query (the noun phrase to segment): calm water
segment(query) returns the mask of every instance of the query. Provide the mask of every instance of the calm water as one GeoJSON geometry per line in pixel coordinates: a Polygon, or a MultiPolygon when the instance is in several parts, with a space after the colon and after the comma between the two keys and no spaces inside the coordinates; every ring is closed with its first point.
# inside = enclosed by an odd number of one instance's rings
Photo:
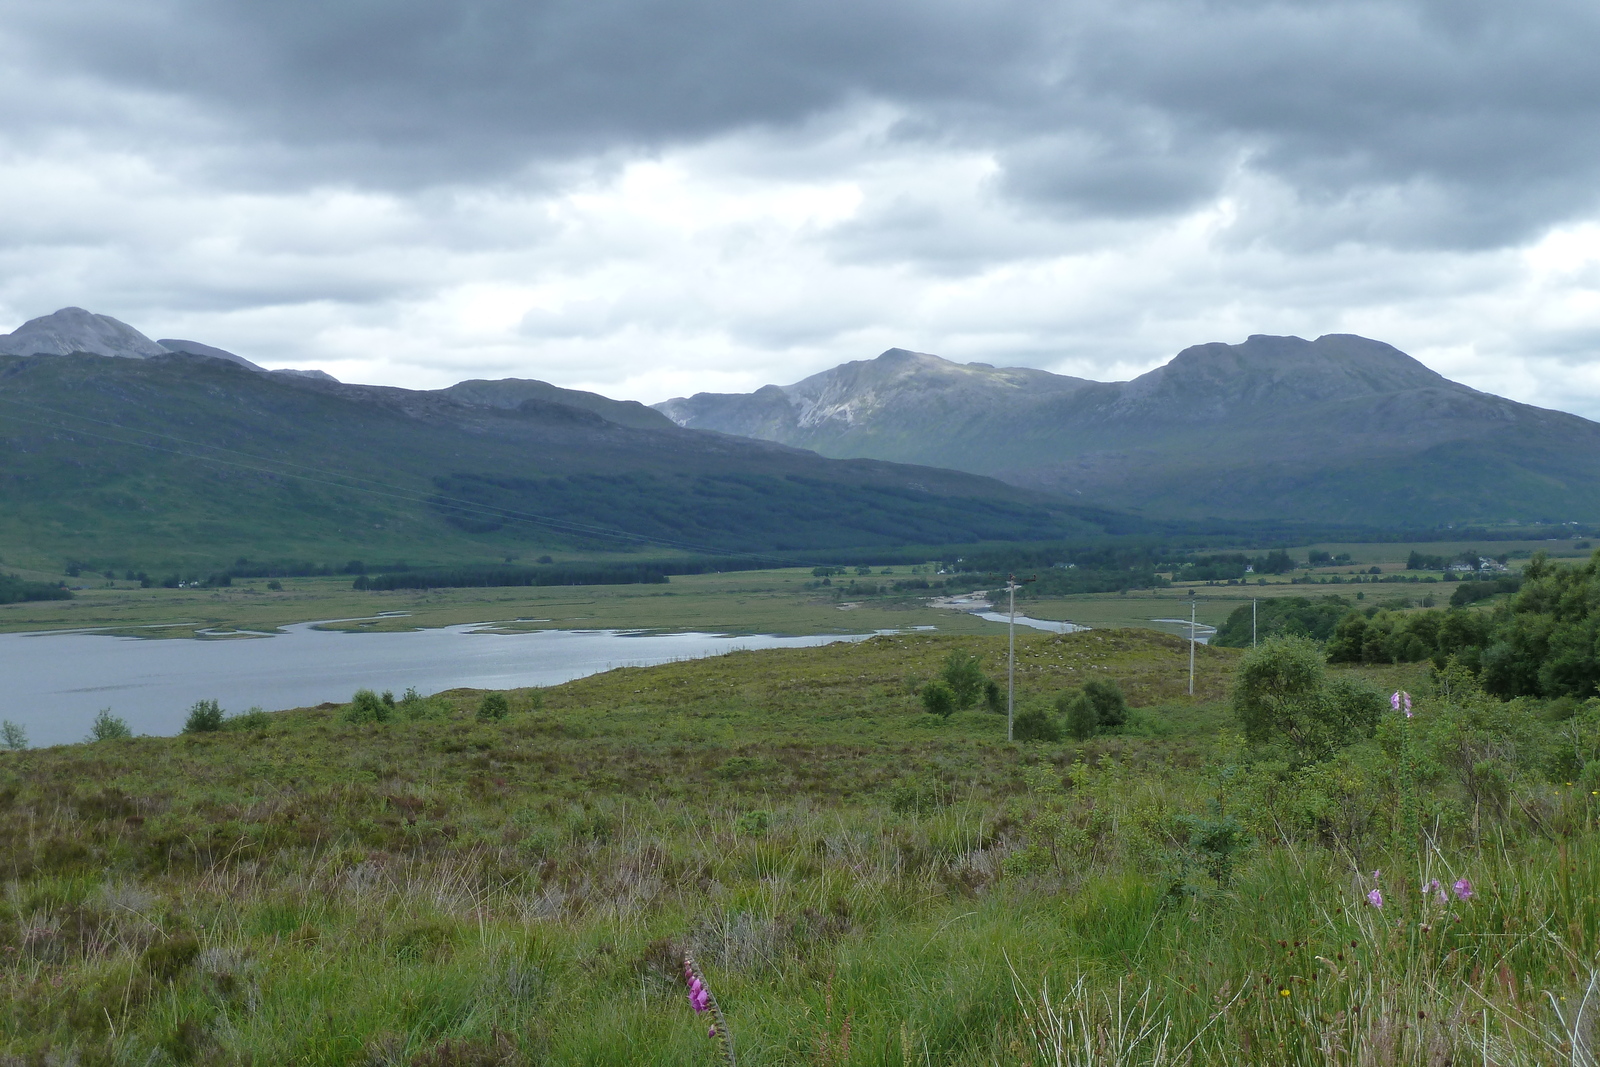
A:
{"type": "Polygon", "coordinates": [[[403,632],[359,633],[318,630],[306,622],[271,636],[217,640],[151,640],[80,633],[0,634],[0,717],[23,724],[34,747],[83,740],[98,709],[109,707],[137,733],[176,734],[196,700],[216,698],[229,713],[256,706],[271,710],[347,700],[356,689],[392,690],[397,696],[410,686],[425,695],[452,687],[501,688],[554,684],[617,667],[638,666],[716,655],[736,650],[811,646],[860,639],[869,635],[780,637],[767,635],[661,634],[620,631],[545,631],[517,634],[484,633],[482,623],[403,632]]]}
{"type": "MultiPolygon", "coordinates": [[[[1070,633],[1090,629],[1088,627],[1068,622],[1040,620],[1018,615],[1015,619],[1016,625],[1058,633],[1070,633]]],[[[1005,624],[1010,621],[1009,614],[1002,612],[990,611],[986,612],[974,612],[980,619],[1005,624]]]]}

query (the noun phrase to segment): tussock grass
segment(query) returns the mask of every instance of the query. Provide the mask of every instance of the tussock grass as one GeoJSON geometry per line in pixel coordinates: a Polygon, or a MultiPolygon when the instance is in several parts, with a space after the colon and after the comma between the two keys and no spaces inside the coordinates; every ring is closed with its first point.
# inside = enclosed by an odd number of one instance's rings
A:
{"type": "MultiPolygon", "coordinates": [[[[1360,817],[1306,816],[1305,794],[1247,768],[1221,702],[1236,653],[1202,649],[1203,697],[1183,699],[1185,646],[1155,633],[1111,632],[1020,640],[1024,699],[1046,701],[1084,677],[1114,677],[1137,712],[1131,732],[1077,745],[1006,745],[1000,718],[979,711],[940,719],[921,713],[907,676],[931,677],[952,647],[971,647],[997,666],[998,643],[907,635],[846,647],[756,653],[602,675],[531,695],[512,692],[504,721],[478,722],[479,693],[449,694],[436,720],[348,723],[337,706],[273,714],[254,728],[0,755],[0,1063],[709,1064],[717,1054],[682,993],[682,952],[692,951],[726,1010],[742,1064],[1587,1064],[1600,936],[1598,800],[1564,783],[1524,778],[1503,817],[1445,820],[1423,845],[1394,838],[1396,789],[1377,744],[1352,757],[1372,809],[1360,817]],[[1213,816],[1220,805],[1251,833],[1226,885],[1208,876],[1182,820],[1213,816]],[[1439,904],[1421,886],[1468,875],[1473,899],[1439,904]],[[1384,910],[1365,904],[1372,869],[1383,870],[1384,910]]],[[[1439,783],[1438,805],[1460,801],[1439,783]]]]}

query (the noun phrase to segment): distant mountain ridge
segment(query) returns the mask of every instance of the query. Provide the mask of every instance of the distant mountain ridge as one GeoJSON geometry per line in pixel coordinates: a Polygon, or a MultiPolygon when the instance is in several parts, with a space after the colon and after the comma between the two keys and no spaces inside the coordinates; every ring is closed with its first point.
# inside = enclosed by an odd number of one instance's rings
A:
{"type": "Polygon", "coordinates": [[[221,564],[237,559],[495,560],[550,550],[777,554],[805,561],[809,552],[1089,536],[1150,524],[962,472],[863,460],[834,460],[781,444],[684,429],[643,405],[528,380],[467,381],[439,391],[347,384],[313,372],[267,372],[234,354],[190,341],[153,342],[124,323],[77,309],[64,309],[5,336],[0,357],[0,553],[10,560],[20,553],[79,560],[94,570],[221,564]]]}
{"type": "MultiPolygon", "coordinates": [[[[28,321],[10,334],[0,334],[0,355],[63,355],[81,353],[121,358],[144,359],[179,353],[225,360],[259,373],[283,375],[337,384],[337,379],[321,370],[279,368],[270,371],[235,353],[200,342],[181,339],[151,339],[122,321],[73,306],[28,321]]],[[[673,428],[672,420],[636,401],[618,401],[590,392],[566,389],[536,380],[506,379],[497,381],[468,380],[435,392],[464,405],[512,410],[527,404],[555,403],[590,411],[616,424],[648,429],[673,428]]]]}
{"type": "Polygon", "coordinates": [[[749,394],[699,394],[655,405],[681,426],[759,437],[839,457],[868,457],[959,469],[1112,507],[1182,518],[1293,519],[1398,525],[1520,521],[1591,521],[1600,515],[1600,423],[1486,394],[1443,377],[1391,345],[1358,336],[1335,334],[1314,339],[1253,335],[1241,344],[1212,343],[1186,348],[1165,365],[1127,382],[1101,383],[1030,369],[954,363],[932,355],[893,348],[873,360],[848,363],[787,386],[768,386],[749,394]]]}

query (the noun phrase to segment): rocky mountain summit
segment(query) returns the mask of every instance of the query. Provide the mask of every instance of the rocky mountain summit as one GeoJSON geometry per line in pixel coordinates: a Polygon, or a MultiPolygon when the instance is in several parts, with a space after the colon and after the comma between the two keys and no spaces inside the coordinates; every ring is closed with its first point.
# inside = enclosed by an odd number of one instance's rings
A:
{"type": "Polygon", "coordinates": [[[954,468],[1109,506],[1180,517],[1289,518],[1381,524],[1592,520],[1600,516],[1600,425],[1573,415],[1521,404],[1452,382],[1387,343],[1337,333],[1315,339],[1254,335],[1239,344],[1212,343],[1188,347],[1163,366],[1127,382],[1100,383],[1031,369],[956,362],[894,348],[873,360],[848,363],[787,386],[768,386],[749,394],[700,394],[655,405],[681,426],[759,437],[840,457],[867,457],[954,468]]]}
{"type": "Polygon", "coordinates": [[[0,355],[67,355],[77,353],[123,358],[146,359],[176,353],[182,353],[226,360],[258,372],[336,380],[321,370],[282,369],[269,371],[243,357],[219,348],[190,340],[176,339],[152,340],[133,327],[111,316],[93,313],[81,308],[67,307],[50,314],[29,320],[10,334],[0,334],[0,355]]]}

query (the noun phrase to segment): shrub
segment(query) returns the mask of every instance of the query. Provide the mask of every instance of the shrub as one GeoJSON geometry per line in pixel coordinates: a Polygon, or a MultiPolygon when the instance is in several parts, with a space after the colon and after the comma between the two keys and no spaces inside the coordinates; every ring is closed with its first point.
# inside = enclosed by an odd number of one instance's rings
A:
{"type": "Polygon", "coordinates": [[[188,734],[219,731],[222,727],[224,722],[224,713],[215,699],[203,699],[196,702],[191,708],[182,732],[188,734]]]}
{"type": "Polygon", "coordinates": [[[772,822],[772,812],[761,809],[744,812],[737,818],[737,828],[740,833],[750,835],[760,835],[766,833],[772,822]]]}
{"type": "Polygon", "coordinates": [[[1091,680],[1084,685],[1082,690],[1083,694],[1095,708],[1098,723],[1101,728],[1117,728],[1126,725],[1128,714],[1126,700],[1115,682],[1108,680],[1091,680]]]}
{"type": "Polygon", "coordinates": [[[386,693],[387,701],[380,697],[371,689],[359,689],[341,714],[342,720],[349,723],[388,722],[394,706],[392,694],[386,693]]]}
{"type": "Polygon", "coordinates": [[[1013,738],[1018,741],[1031,741],[1060,742],[1062,734],[1060,726],[1049,712],[1042,708],[1032,708],[1017,715],[1013,724],[1013,738]]]}
{"type": "Polygon", "coordinates": [[[223,723],[223,728],[231,730],[265,730],[270,724],[271,720],[269,714],[258,706],[253,706],[245,712],[226,718],[223,723]]]}
{"type": "Polygon", "coordinates": [[[1285,743],[1299,764],[1325,760],[1337,750],[1373,733],[1385,703],[1381,694],[1369,684],[1351,679],[1326,680],[1322,654],[1314,643],[1299,636],[1271,639],[1240,659],[1231,704],[1247,740],[1254,744],[1285,743]]]}
{"type": "Polygon", "coordinates": [[[480,702],[476,714],[477,719],[484,721],[499,721],[505,718],[509,712],[509,705],[504,693],[494,692],[485,695],[480,702]]]}
{"type": "Polygon", "coordinates": [[[407,721],[416,722],[442,719],[448,716],[448,705],[438,698],[421,696],[415,688],[411,687],[407,689],[396,706],[397,712],[407,721]]]}
{"type": "Polygon", "coordinates": [[[21,725],[8,720],[0,721],[0,747],[10,751],[18,751],[27,749],[29,745],[25,729],[21,725]]]}
{"type": "Polygon", "coordinates": [[[1004,693],[994,680],[986,680],[984,687],[984,698],[987,709],[991,712],[1002,715],[1006,710],[1006,703],[1004,693]]]}
{"type": "Polygon", "coordinates": [[[1058,701],[1058,709],[1065,714],[1067,733],[1075,739],[1082,741],[1094,736],[1099,730],[1098,713],[1093,703],[1083,692],[1073,694],[1064,694],[1058,701]]]}
{"type": "Polygon", "coordinates": [[[940,678],[952,693],[956,706],[963,710],[972,707],[985,692],[987,679],[981,668],[981,662],[977,656],[963,650],[954,650],[948,656],[941,671],[940,678]]]}
{"type": "Polygon", "coordinates": [[[92,723],[90,733],[86,739],[90,742],[131,738],[131,730],[125,720],[112,714],[108,707],[98,713],[92,723]]]}
{"type": "Polygon", "coordinates": [[[1056,709],[1066,717],[1067,731],[1074,739],[1085,740],[1103,730],[1124,728],[1128,721],[1128,710],[1126,701],[1118,686],[1112,681],[1091,680],[1077,694],[1064,694],[1057,699],[1056,709]]]}
{"type": "Polygon", "coordinates": [[[936,680],[924,685],[920,695],[923,706],[928,713],[944,717],[951,715],[956,708],[957,702],[956,694],[949,685],[942,681],[936,680]]]}

